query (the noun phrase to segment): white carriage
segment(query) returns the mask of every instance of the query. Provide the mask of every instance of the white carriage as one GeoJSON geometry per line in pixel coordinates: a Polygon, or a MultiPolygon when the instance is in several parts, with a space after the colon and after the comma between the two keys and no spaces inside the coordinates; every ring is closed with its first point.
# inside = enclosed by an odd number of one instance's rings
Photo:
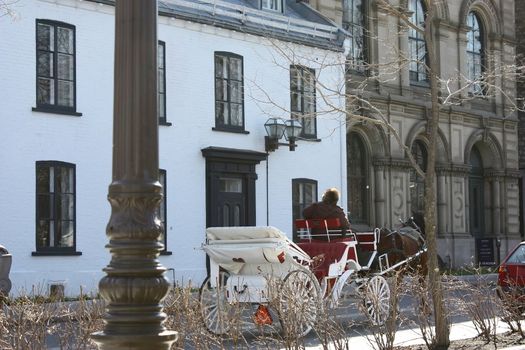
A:
{"type": "MultiPolygon", "coordinates": [[[[257,312],[262,308],[272,308],[276,311],[284,331],[300,336],[304,335],[310,331],[323,307],[336,307],[346,285],[353,285],[352,290],[362,298],[371,321],[378,324],[385,322],[390,310],[390,288],[383,275],[389,268],[381,268],[379,272],[371,272],[372,262],[376,259],[379,230],[366,233],[349,233],[348,237],[329,239],[334,227],[339,227],[339,222],[332,219],[327,220],[299,220],[296,224],[302,238],[300,243],[294,243],[282,232],[274,227],[214,227],[206,229],[206,242],[202,245],[210,259],[209,277],[203,282],[200,291],[201,312],[206,328],[216,334],[224,334],[230,330],[232,314],[239,303],[247,303],[259,305],[257,312]],[[326,229],[327,242],[316,241],[311,235],[316,226],[320,225],[326,229]]],[[[257,324],[257,313],[254,317],[257,324]]]]}

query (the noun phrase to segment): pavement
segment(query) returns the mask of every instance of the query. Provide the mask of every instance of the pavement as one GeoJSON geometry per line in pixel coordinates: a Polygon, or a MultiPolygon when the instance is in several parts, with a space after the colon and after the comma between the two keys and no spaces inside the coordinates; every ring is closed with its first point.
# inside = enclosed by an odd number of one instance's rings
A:
{"type": "MultiPolygon", "coordinates": [[[[412,328],[398,331],[396,334],[394,345],[397,346],[424,345],[424,343],[420,330],[412,328]]],[[[473,323],[469,321],[452,324],[451,328],[450,337],[450,341],[474,338],[479,335],[473,323]]],[[[350,349],[357,349],[361,350],[370,349],[375,349],[372,344],[373,340],[372,336],[361,335],[363,336],[358,336],[350,337],[348,345],[350,349]]],[[[497,335],[511,331],[504,322],[497,322],[497,335]]],[[[525,350],[525,345],[519,345],[505,348],[498,348],[504,350],[525,350]]],[[[323,348],[319,346],[314,346],[312,347],[305,348],[311,350],[323,348]]]]}

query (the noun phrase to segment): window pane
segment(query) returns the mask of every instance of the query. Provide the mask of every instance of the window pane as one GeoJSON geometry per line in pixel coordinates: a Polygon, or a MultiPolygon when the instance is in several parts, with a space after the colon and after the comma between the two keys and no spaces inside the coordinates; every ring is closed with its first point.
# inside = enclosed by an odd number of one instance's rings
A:
{"type": "Polygon", "coordinates": [[[232,102],[241,103],[242,101],[242,84],[241,82],[231,81],[230,84],[231,91],[230,100],[232,102]]]}
{"type": "Polygon", "coordinates": [[[160,93],[164,93],[164,79],[165,75],[163,70],[158,70],[158,92],[160,93]]]}
{"type": "Polygon", "coordinates": [[[230,78],[236,80],[242,80],[242,60],[241,60],[237,58],[230,58],[230,78]]]}
{"type": "Polygon", "coordinates": [[[73,80],[74,70],[73,72],[74,67],[74,63],[73,56],[65,54],[58,54],[58,78],[61,79],[69,80],[73,80]]]}
{"type": "Polygon", "coordinates": [[[55,197],[57,204],[57,211],[55,219],[60,220],[74,220],[74,194],[56,194],[55,197]]]}
{"type": "Polygon", "coordinates": [[[54,196],[51,194],[40,194],[38,195],[37,196],[37,201],[38,219],[52,219],[53,217],[53,200],[54,196]]]}
{"type": "Polygon", "coordinates": [[[50,225],[49,221],[45,220],[39,220],[37,224],[37,246],[40,247],[48,247],[50,242],[49,238],[50,234],[50,225]]]}
{"type": "Polygon", "coordinates": [[[37,102],[40,104],[54,104],[55,95],[54,90],[54,79],[40,78],[38,80],[37,98],[37,102]]]}
{"type": "Polygon", "coordinates": [[[295,92],[292,92],[291,95],[291,110],[295,112],[302,112],[302,105],[301,100],[299,96],[299,93],[295,92]]]}
{"type": "Polygon", "coordinates": [[[304,108],[303,112],[306,114],[311,114],[308,116],[313,117],[313,115],[312,115],[315,111],[315,99],[313,94],[309,93],[304,95],[304,108]]]}
{"type": "Polygon", "coordinates": [[[216,102],[216,124],[219,125],[225,125],[229,123],[229,114],[227,106],[227,104],[222,102],[216,102]]]}
{"type": "Polygon", "coordinates": [[[53,53],[41,52],[40,50],[38,53],[37,72],[38,76],[48,77],[52,77],[54,76],[53,67],[54,66],[53,59],[53,53]]]}
{"type": "Polygon", "coordinates": [[[40,22],[37,26],[37,48],[40,50],[54,51],[54,32],[53,27],[50,26],[46,24],[41,24],[40,22]]]}
{"type": "Polygon", "coordinates": [[[241,193],[242,193],[242,179],[236,178],[220,178],[219,181],[220,182],[219,186],[220,192],[241,193]]]}
{"type": "Polygon", "coordinates": [[[165,107],[165,95],[163,94],[158,94],[158,109],[159,117],[162,118],[166,118],[165,107]]]}
{"type": "Polygon", "coordinates": [[[57,185],[56,192],[65,193],[74,193],[74,182],[73,184],[74,179],[73,168],[67,167],[55,167],[56,179],[56,183],[57,185]]]}
{"type": "Polygon", "coordinates": [[[73,39],[74,35],[73,34],[73,30],[67,28],[57,27],[57,51],[60,52],[64,53],[73,54],[73,47],[74,49],[73,39]]]}
{"type": "Polygon", "coordinates": [[[225,57],[220,56],[216,55],[215,58],[215,67],[216,77],[221,77],[226,78],[228,77],[227,68],[227,58],[225,57]]]}
{"type": "Polygon", "coordinates": [[[58,230],[57,235],[56,243],[58,247],[73,247],[74,243],[74,225],[72,221],[62,221],[58,227],[56,228],[60,227],[60,230],[58,230]]]}
{"type": "Polygon", "coordinates": [[[74,90],[74,83],[69,81],[63,81],[59,80],[58,83],[58,105],[63,106],[67,106],[72,107],[74,98],[73,96],[74,90]]]}
{"type": "Polygon", "coordinates": [[[231,115],[230,122],[232,126],[242,126],[242,105],[240,104],[236,104],[232,103],[231,106],[231,115]]]}
{"type": "Polygon", "coordinates": [[[164,50],[165,46],[161,44],[159,44],[158,47],[158,52],[157,50],[158,56],[158,67],[159,69],[163,69],[164,67],[164,50]]]}
{"type": "Polygon", "coordinates": [[[50,190],[50,178],[49,167],[43,166],[37,166],[37,193],[48,193],[50,190]]]}
{"type": "Polygon", "coordinates": [[[309,135],[315,135],[315,128],[314,121],[313,117],[304,117],[306,118],[302,118],[303,132],[304,134],[309,135]]]}
{"type": "Polygon", "coordinates": [[[221,101],[227,101],[228,92],[227,91],[227,80],[221,79],[216,79],[215,82],[215,86],[216,92],[215,90],[216,96],[216,100],[221,101]]]}

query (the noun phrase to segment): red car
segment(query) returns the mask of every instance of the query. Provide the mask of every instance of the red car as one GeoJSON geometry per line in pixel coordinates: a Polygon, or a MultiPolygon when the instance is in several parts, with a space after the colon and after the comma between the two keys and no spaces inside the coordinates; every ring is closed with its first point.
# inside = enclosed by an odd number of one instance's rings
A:
{"type": "Polygon", "coordinates": [[[497,292],[499,297],[508,302],[506,306],[509,308],[514,308],[520,312],[525,310],[525,241],[523,241],[512,250],[503,261],[500,266],[498,272],[498,283],[497,292]]]}

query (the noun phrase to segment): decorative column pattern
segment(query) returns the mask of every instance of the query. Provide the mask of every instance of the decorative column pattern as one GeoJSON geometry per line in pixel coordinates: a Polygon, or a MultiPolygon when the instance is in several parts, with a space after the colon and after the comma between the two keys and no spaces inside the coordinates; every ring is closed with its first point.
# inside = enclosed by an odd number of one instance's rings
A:
{"type": "Polygon", "coordinates": [[[113,151],[113,174],[108,196],[112,209],[111,216],[107,227],[108,247],[113,258],[104,271],[107,275],[99,282],[100,294],[107,303],[104,330],[92,335],[99,349],[169,349],[177,337],[177,332],[167,331],[163,325],[166,316],[162,311],[161,301],[169,291],[169,282],[164,276],[165,269],[157,259],[163,246],[158,240],[162,228],[157,212],[162,196],[162,188],[158,180],[157,64],[157,0],[116,0],[114,111],[113,151]]]}

